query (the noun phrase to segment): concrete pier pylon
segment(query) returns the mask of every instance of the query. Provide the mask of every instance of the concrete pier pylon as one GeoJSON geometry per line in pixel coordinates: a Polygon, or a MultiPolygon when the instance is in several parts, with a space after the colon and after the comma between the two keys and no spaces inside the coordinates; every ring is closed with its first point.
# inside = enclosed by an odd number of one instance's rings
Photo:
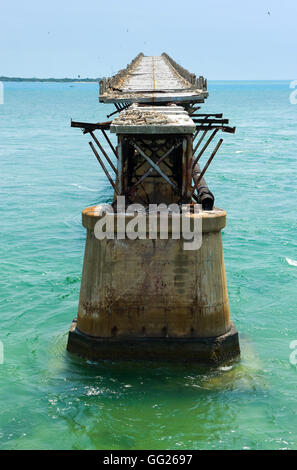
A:
{"type": "Polygon", "coordinates": [[[221,210],[204,211],[198,216],[202,217],[202,243],[200,249],[188,251],[184,250],[182,239],[178,240],[150,240],[147,236],[145,240],[118,239],[115,232],[115,239],[98,240],[94,233],[95,224],[102,216],[98,215],[98,207],[94,206],[83,210],[83,224],[87,231],[84,263],[77,320],[72,324],[69,336],[68,349],[92,360],[109,359],[143,359],[217,364],[239,354],[238,334],[230,319],[221,232],[226,222],[226,212],[221,210]]]}
{"type": "Polygon", "coordinates": [[[101,123],[72,122],[72,127],[79,127],[94,140],[89,144],[114,190],[114,197],[109,206],[101,204],[83,209],[82,222],[87,231],[78,313],[70,328],[67,350],[91,360],[144,360],[186,362],[215,365],[240,356],[238,333],[230,317],[221,232],[226,224],[226,212],[214,206],[214,196],[206,184],[205,173],[222,144],[221,138],[211,151],[217,132],[234,133],[236,129],[228,126],[229,121],[220,114],[201,114],[195,105],[207,99],[207,81],[202,77],[197,78],[181,67],[165,54],[158,58],[144,56],[140,53],[129,66],[110,79],[103,79],[100,89],[100,102],[115,102],[117,118],[101,123]],[[93,133],[100,129],[106,141],[104,147],[93,133]],[[106,131],[116,135],[117,145],[113,145],[106,131]],[[201,160],[207,152],[211,153],[202,167],[201,160]],[[165,208],[168,218],[164,227],[162,218],[165,208]],[[130,235],[136,227],[142,227],[135,237],[130,235]],[[136,225],[134,218],[139,211],[141,220],[136,225]],[[125,199],[123,205],[117,204],[121,198],[125,199]],[[145,79],[138,80],[142,72],[145,79]]]}

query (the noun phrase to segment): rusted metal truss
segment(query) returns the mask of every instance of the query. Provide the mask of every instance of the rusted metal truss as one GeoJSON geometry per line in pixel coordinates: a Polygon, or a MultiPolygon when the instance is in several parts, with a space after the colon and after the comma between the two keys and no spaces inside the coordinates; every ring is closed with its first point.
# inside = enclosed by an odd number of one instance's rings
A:
{"type": "Polygon", "coordinates": [[[193,200],[202,204],[203,209],[212,210],[214,203],[214,197],[207,185],[204,176],[208,168],[223,142],[221,137],[216,144],[202,169],[199,165],[200,158],[205,155],[210,145],[215,138],[219,131],[231,133],[235,132],[236,128],[228,126],[229,120],[223,118],[222,113],[212,114],[200,114],[190,116],[196,124],[196,131],[193,136],[181,136],[167,142],[168,147],[164,149],[164,144],[156,145],[157,137],[149,136],[153,140],[146,144],[146,139],[142,139],[141,136],[118,136],[118,147],[114,147],[106,132],[110,127],[112,121],[97,123],[91,123],[71,121],[71,126],[81,128],[84,134],[89,133],[93,140],[89,144],[101,167],[117,195],[126,195],[130,198],[133,197],[147,177],[157,176],[163,178],[166,182],[179,197],[180,202],[186,202],[191,203],[193,200]],[[160,167],[161,163],[173,171],[173,167],[168,163],[168,158],[174,150],[182,146],[181,159],[181,174],[180,183],[167,175],[164,170],[160,167]],[[142,156],[142,161],[137,162],[133,170],[135,179],[128,184],[127,175],[123,174],[127,171],[127,157],[123,153],[123,146],[128,145],[136,151],[136,155],[142,156]],[[117,169],[95,134],[95,130],[100,130],[110,148],[117,160],[117,169]],[[139,169],[147,162],[150,168],[142,174],[138,174],[139,169]],[[114,179],[105,165],[105,161],[114,173],[114,179]]]}
{"type": "Polygon", "coordinates": [[[94,123],[71,121],[71,127],[80,128],[82,129],[84,134],[89,133],[87,132],[93,131],[97,129],[100,129],[109,130],[111,125],[112,121],[103,122],[99,123],[94,123]]]}
{"type": "Polygon", "coordinates": [[[89,144],[93,151],[98,161],[107,177],[112,186],[117,194],[119,194],[119,191],[117,187],[109,173],[105,166],[105,165],[97,151],[92,142],[89,142],[89,144]]]}
{"type": "Polygon", "coordinates": [[[129,193],[132,194],[137,188],[139,184],[143,182],[145,178],[146,178],[152,174],[154,170],[170,185],[175,192],[181,196],[181,192],[178,186],[163,172],[159,166],[162,161],[165,161],[165,158],[169,156],[175,148],[178,148],[183,142],[179,142],[172,146],[168,151],[164,153],[162,157],[155,163],[136,142],[132,140],[131,143],[135,149],[150,165],[150,169],[138,179],[134,185],[130,188],[129,193]]]}
{"type": "Polygon", "coordinates": [[[107,114],[107,118],[109,118],[114,115],[121,112],[122,111],[127,109],[130,105],[130,103],[114,103],[116,110],[108,115],[107,114]]]}
{"type": "Polygon", "coordinates": [[[187,106],[186,109],[189,115],[192,117],[194,114],[196,112],[201,108],[193,105],[190,106],[187,106]]]}
{"type": "Polygon", "coordinates": [[[190,116],[196,125],[196,130],[200,131],[201,130],[207,130],[205,129],[213,130],[218,128],[224,132],[231,133],[235,133],[236,128],[228,126],[226,125],[230,123],[228,119],[223,119],[223,113],[215,114],[204,114],[200,113],[198,114],[194,114],[190,116]]]}
{"type": "MultiPolygon", "coordinates": [[[[71,127],[80,128],[84,134],[89,133],[95,143],[102,154],[113,171],[117,179],[118,172],[115,166],[94,133],[94,131],[99,129],[102,133],[115,156],[118,160],[118,156],[117,152],[105,131],[109,129],[112,121],[100,123],[91,123],[71,121],[71,127]]],[[[91,141],[89,144],[100,165],[107,177],[112,186],[117,194],[119,194],[119,191],[111,176],[106,167],[100,155],[91,141]]]]}
{"type": "Polygon", "coordinates": [[[195,194],[197,202],[202,204],[203,209],[212,210],[214,203],[214,198],[205,181],[204,176],[209,166],[224,140],[220,139],[211,153],[202,170],[201,170],[198,162],[205,153],[213,140],[219,131],[230,133],[235,133],[236,129],[237,128],[228,126],[230,120],[226,119],[223,119],[223,114],[207,114],[199,113],[191,116],[196,125],[196,132],[193,139],[194,143],[193,154],[192,171],[193,185],[191,193],[191,197],[195,199],[195,194]],[[212,134],[207,138],[209,132],[212,134]],[[197,143],[194,142],[198,139],[197,143]]]}

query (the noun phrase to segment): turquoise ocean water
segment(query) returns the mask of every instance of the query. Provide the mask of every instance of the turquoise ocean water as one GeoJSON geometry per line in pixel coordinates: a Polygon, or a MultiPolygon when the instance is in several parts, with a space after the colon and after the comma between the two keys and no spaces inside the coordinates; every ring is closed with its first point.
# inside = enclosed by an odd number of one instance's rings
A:
{"type": "Polygon", "coordinates": [[[291,341],[297,340],[297,267],[287,262],[286,258],[297,261],[296,181],[297,173],[297,107],[289,103],[289,82],[277,82],[209,82],[210,97],[202,109],[209,112],[223,112],[237,128],[236,136],[224,134],[224,143],[207,173],[207,180],[216,197],[216,205],[227,210],[228,218],[223,238],[231,313],[239,331],[242,351],[241,360],[235,364],[208,371],[194,366],[139,363],[90,363],[72,356],[65,351],[68,329],[77,309],[84,247],[85,232],[81,224],[81,210],[87,206],[111,200],[112,191],[88,145],[88,138],[77,129],[70,129],[70,119],[93,121],[105,120],[113,106],[98,104],[98,86],[94,84],[5,83],[5,104],[0,106],[0,222],[0,252],[1,270],[0,293],[0,339],[4,346],[4,362],[0,366],[0,449],[297,449],[297,368],[289,361],[291,341]]]}

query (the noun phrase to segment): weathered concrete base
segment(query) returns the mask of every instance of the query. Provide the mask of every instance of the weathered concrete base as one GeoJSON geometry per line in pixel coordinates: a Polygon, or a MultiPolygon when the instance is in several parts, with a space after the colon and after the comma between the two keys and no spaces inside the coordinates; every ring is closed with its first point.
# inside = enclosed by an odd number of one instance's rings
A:
{"type": "Polygon", "coordinates": [[[225,334],[215,337],[193,338],[150,338],[146,337],[140,338],[100,338],[87,335],[78,330],[76,321],[74,320],[70,328],[67,347],[68,351],[76,354],[82,357],[93,361],[106,360],[142,360],[164,362],[177,362],[216,365],[238,357],[240,354],[239,339],[237,330],[233,322],[231,322],[231,327],[225,334]]]}
{"type": "MultiPolygon", "coordinates": [[[[133,239],[116,237],[112,239],[100,239],[95,236],[95,226],[102,217],[99,205],[83,210],[83,224],[87,229],[87,236],[77,321],[72,324],[69,335],[68,350],[91,360],[136,360],[169,361],[216,365],[239,355],[238,334],[230,318],[221,233],[226,221],[226,212],[218,208],[188,215],[191,224],[200,223],[194,233],[202,235],[195,249],[185,249],[184,240],[172,238],[172,219],[169,220],[169,236],[162,239],[160,230],[156,239],[150,239],[147,235],[149,213],[146,215],[144,232],[145,238],[133,239]]],[[[116,235],[121,234],[120,227],[121,213],[117,212],[115,216],[117,229],[116,235]]],[[[127,230],[130,215],[125,213],[122,222],[127,230]]]]}

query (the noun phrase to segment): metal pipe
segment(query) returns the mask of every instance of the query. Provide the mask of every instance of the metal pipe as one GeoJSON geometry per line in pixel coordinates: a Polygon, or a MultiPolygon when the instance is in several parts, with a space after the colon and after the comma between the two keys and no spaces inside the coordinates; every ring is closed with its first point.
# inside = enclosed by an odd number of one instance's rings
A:
{"type": "MultiPolygon", "coordinates": [[[[214,205],[214,197],[213,193],[209,190],[208,186],[204,178],[202,177],[199,182],[198,179],[201,173],[201,168],[200,170],[199,164],[196,164],[193,170],[192,176],[194,181],[194,190],[197,189],[197,196],[196,201],[202,205],[202,209],[205,210],[212,210],[214,205]]],[[[195,196],[194,192],[193,194],[193,198],[195,196]]]]}

